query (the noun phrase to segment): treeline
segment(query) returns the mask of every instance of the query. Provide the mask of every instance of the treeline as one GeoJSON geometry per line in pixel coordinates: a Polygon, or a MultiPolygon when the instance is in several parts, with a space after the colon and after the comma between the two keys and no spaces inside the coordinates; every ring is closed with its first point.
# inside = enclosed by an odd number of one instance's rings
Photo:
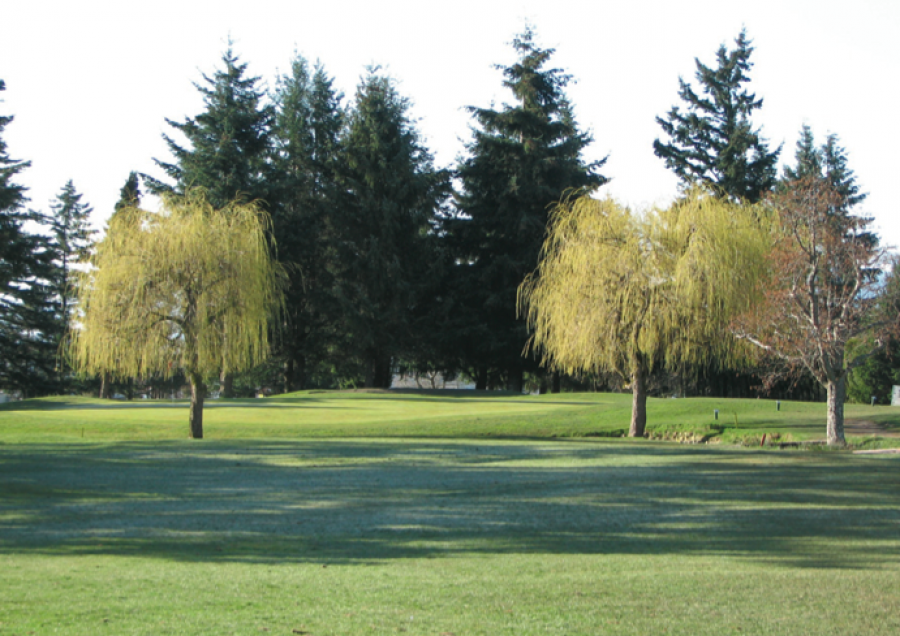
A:
{"type": "MultiPolygon", "coordinates": [[[[368,68],[349,101],[322,65],[297,56],[269,94],[229,47],[216,71],[197,84],[204,101],[204,112],[182,121],[168,120],[170,158],[155,160],[165,178],[132,173],[122,189],[117,210],[140,204],[142,193],[183,193],[199,186],[218,208],[236,199],[260,201],[272,218],[272,247],[288,278],[284,309],[268,363],[238,377],[222,368],[221,395],[245,394],[262,386],[281,393],[310,388],[389,387],[396,373],[469,378],[478,389],[557,390],[566,388],[619,389],[619,379],[598,373],[576,378],[547,373],[533,355],[522,355],[529,335],[517,311],[517,288],[536,267],[552,206],[573,192],[603,192],[605,159],[589,162],[583,155],[593,136],[578,125],[565,90],[571,78],[550,63],[554,51],[538,46],[530,29],[513,40],[517,61],[501,68],[510,101],[499,107],[469,107],[473,133],[458,164],[447,169],[436,165],[410,113],[410,101],[379,67],[368,68]]],[[[90,254],[89,207],[69,182],[47,216],[26,210],[25,192],[13,179],[29,162],[10,159],[0,139],[0,220],[2,224],[0,348],[0,387],[30,395],[90,389],[92,385],[71,376],[59,351],[68,325],[73,324],[70,278],[90,254]],[[43,223],[47,231],[31,234],[23,229],[27,219],[43,223]]],[[[747,90],[752,42],[741,32],[732,50],[721,46],[714,67],[697,63],[696,86],[681,80],[680,104],[658,120],[663,133],[653,149],[686,185],[699,182],[730,198],[754,202],[797,175],[822,174],[845,192],[854,206],[864,200],[835,134],[818,146],[810,129],[802,129],[794,164],[778,174],[779,147],[772,151],[751,117],[763,102],[747,90]]],[[[736,396],[757,394],[763,388],[754,371],[713,360],[709,364],[656,378],[653,392],[736,396]]],[[[803,377],[766,389],[785,397],[821,399],[818,383],[803,377]]],[[[105,377],[103,393],[116,381],[126,393],[134,388],[132,379],[105,377]]],[[[170,389],[160,381],[149,382],[157,395],[170,389]]],[[[0,132],[12,118],[0,118],[0,132]]]]}

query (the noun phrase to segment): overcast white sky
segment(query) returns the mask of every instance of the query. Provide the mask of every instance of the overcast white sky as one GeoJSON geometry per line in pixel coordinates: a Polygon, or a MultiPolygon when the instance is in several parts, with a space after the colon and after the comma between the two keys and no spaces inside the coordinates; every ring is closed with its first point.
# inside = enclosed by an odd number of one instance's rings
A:
{"type": "Polygon", "coordinates": [[[669,200],[677,193],[676,180],[653,153],[652,141],[661,134],[655,119],[677,102],[678,75],[693,79],[695,57],[712,65],[716,49],[746,26],[756,48],[751,88],[766,101],[755,119],[774,148],[783,142],[782,162],[791,162],[800,126],[807,122],[821,141],[829,131],[839,135],[863,189],[871,194],[865,205],[886,243],[900,246],[898,166],[900,99],[896,38],[900,25],[900,3],[893,0],[724,2],[714,1],[525,0],[332,2],[156,0],[150,3],[30,0],[4,3],[0,25],[0,76],[7,84],[0,113],[16,116],[4,135],[12,157],[33,162],[19,180],[29,188],[32,208],[43,209],[69,178],[94,208],[98,228],[111,212],[129,170],[157,173],[151,158],[170,159],[160,135],[168,129],[163,118],[178,120],[201,113],[203,103],[192,83],[216,67],[230,35],[241,58],[272,87],[277,73],[287,71],[295,50],[311,60],[320,59],[349,98],[367,64],[381,64],[398,80],[401,92],[412,99],[420,131],[440,166],[453,164],[468,136],[469,118],[462,107],[509,101],[493,63],[508,64],[515,58],[509,41],[528,22],[535,26],[540,44],[557,49],[553,62],[578,80],[568,91],[580,124],[595,136],[587,158],[610,157],[603,173],[613,180],[604,190],[635,207],[669,200]]]}

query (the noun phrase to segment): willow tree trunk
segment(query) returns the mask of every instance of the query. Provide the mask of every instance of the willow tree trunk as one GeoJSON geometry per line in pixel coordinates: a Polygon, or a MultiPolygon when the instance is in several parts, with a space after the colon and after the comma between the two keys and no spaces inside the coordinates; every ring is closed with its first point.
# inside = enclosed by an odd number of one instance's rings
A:
{"type": "Polygon", "coordinates": [[[647,397],[646,388],[646,379],[642,371],[639,370],[632,373],[632,380],[631,385],[633,397],[632,402],[632,411],[631,422],[629,432],[629,437],[643,437],[645,432],[647,415],[646,410],[647,397]]]}
{"type": "Polygon", "coordinates": [[[826,386],[827,390],[827,444],[841,446],[845,445],[844,426],[844,409],[846,376],[842,375],[838,380],[829,381],[826,386]]]}
{"type": "Polygon", "coordinates": [[[100,399],[111,399],[111,374],[107,372],[103,372],[101,375],[101,386],[99,394],[100,399]]]}
{"type": "Polygon", "coordinates": [[[191,377],[191,397],[189,421],[190,427],[190,437],[194,439],[203,439],[203,408],[206,389],[205,385],[200,377],[191,377]]]}

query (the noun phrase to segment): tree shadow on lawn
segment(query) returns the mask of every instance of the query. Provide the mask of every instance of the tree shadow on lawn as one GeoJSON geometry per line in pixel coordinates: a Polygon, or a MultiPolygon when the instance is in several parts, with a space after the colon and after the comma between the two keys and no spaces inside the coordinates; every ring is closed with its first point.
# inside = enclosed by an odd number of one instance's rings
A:
{"type": "Polygon", "coordinates": [[[130,555],[191,561],[290,562],[337,563],[479,554],[531,554],[728,555],[768,561],[787,567],[896,568],[900,554],[900,474],[896,458],[864,458],[829,452],[767,452],[643,443],[607,443],[588,441],[436,441],[372,442],[323,440],[286,442],[112,444],[103,446],[51,445],[0,448],[0,553],[130,555]]]}

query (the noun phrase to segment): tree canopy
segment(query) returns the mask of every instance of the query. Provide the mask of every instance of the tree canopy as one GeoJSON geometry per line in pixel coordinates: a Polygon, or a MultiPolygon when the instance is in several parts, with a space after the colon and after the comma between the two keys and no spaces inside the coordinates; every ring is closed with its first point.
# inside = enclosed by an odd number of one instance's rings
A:
{"type": "Polygon", "coordinates": [[[273,115],[272,106],[262,104],[264,93],[258,86],[259,77],[246,77],[247,63],[241,63],[230,45],[222,57],[223,67],[215,71],[211,77],[204,74],[202,83],[194,84],[203,96],[205,110],[195,117],[179,122],[167,119],[167,123],[184,136],[189,143],[187,148],[168,135],[162,135],[176,162],[153,160],[176,183],[168,184],[145,175],[146,181],[154,192],[172,191],[182,193],[193,187],[205,187],[210,202],[216,207],[223,208],[237,197],[252,199],[262,198],[266,192],[264,176],[269,145],[268,135],[273,115]]]}
{"type": "Polygon", "coordinates": [[[676,105],[664,117],[656,117],[668,140],[654,140],[654,151],[685,185],[700,183],[726,195],[751,202],[757,201],[776,184],[777,163],[781,147],[771,152],[759,128],[754,128],[751,119],[753,112],[761,108],[763,101],[744,87],[750,80],[752,45],[743,29],[735,40],[735,48],[729,51],[724,44],[718,49],[715,68],[705,65],[696,59],[698,90],[679,77],[679,96],[685,107],[684,111],[676,105]]]}
{"type": "Polygon", "coordinates": [[[585,196],[568,198],[554,209],[539,266],[520,286],[520,308],[533,332],[528,346],[541,354],[545,364],[570,374],[600,371],[614,372],[630,383],[634,398],[630,435],[643,436],[646,422],[647,381],[654,371],[703,361],[712,355],[735,355],[735,341],[724,336],[730,318],[750,305],[767,248],[767,235],[756,209],[716,198],[696,189],[668,208],[638,215],[611,199],[599,200],[585,196]]]}
{"type": "Polygon", "coordinates": [[[792,370],[806,369],[827,391],[827,442],[836,445],[844,445],[843,410],[848,373],[885,347],[900,326],[900,311],[880,311],[884,288],[875,274],[884,266],[884,251],[868,238],[869,220],[846,211],[846,195],[826,176],[811,174],[787,184],[768,200],[780,218],[777,239],[767,259],[769,265],[760,284],[764,296],[735,323],[736,334],[760,348],[792,370]],[[869,338],[872,344],[849,355],[848,345],[855,338],[869,338]]]}
{"type": "Polygon", "coordinates": [[[430,237],[438,210],[450,193],[450,173],[436,168],[409,114],[410,102],[397,91],[394,80],[372,67],[359,84],[342,144],[337,180],[341,190],[340,205],[335,212],[337,259],[338,267],[335,293],[342,307],[342,317],[352,338],[352,348],[363,362],[366,386],[390,387],[394,365],[415,330],[413,320],[427,276],[422,276],[431,263],[430,237]]]}
{"type": "Polygon", "coordinates": [[[81,276],[78,289],[78,325],[72,330],[69,350],[75,369],[92,374],[109,372],[118,377],[145,377],[155,372],[167,377],[183,369],[192,386],[191,437],[202,438],[202,410],[206,379],[217,373],[225,363],[232,369],[246,369],[262,361],[268,353],[270,323],[281,302],[281,276],[270,255],[266,235],[269,218],[255,203],[233,202],[222,208],[213,207],[202,190],[193,189],[184,196],[165,195],[162,211],[155,213],[136,208],[123,208],[111,221],[108,233],[97,247],[93,268],[81,276]]]}
{"type": "MultiPolygon", "coordinates": [[[[59,324],[53,301],[53,291],[49,282],[53,273],[53,254],[48,237],[29,233],[25,228],[26,221],[39,221],[39,215],[24,208],[27,202],[26,188],[15,181],[31,162],[10,158],[3,134],[5,129],[13,120],[13,116],[1,115],[0,120],[0,388],[21,391],[23,395],[40,395],[60,390],[56,371],[59,324]]],[[[4,81],[0,79],[0,93],[6,89],[4,81]]]]}
{"type": "Polygon", "coordinates": [[[455,257],[461,266],[455,270],[460,320],[456,328],[460,335],[457,347],[463,354],[463,366],[472,370],[481,388],[486,388],[488,372],[505,377],[507,388],[521,391],[524,362],[520,353],[527,337],[525,324],[516,318],[516,289],[524,277],[536,266],[547,225],[549,210],[570,188],[597,188],[608,180],[599,172],[607,159],[590,162],[582,156],[593,136],[579,128],[565,90],[571,79],[563,70],[549,66],[554,50],[540,47],[535,41],[535,33],[529,28],[512,42],[518,59],[509,66],[496,66],[504,75],[503,83],[515,100],[499,109],[468,107],[474,121],[466,155],[457,170],[462,188],[456,199],[459,215],[446,224],[455,257]]]}

